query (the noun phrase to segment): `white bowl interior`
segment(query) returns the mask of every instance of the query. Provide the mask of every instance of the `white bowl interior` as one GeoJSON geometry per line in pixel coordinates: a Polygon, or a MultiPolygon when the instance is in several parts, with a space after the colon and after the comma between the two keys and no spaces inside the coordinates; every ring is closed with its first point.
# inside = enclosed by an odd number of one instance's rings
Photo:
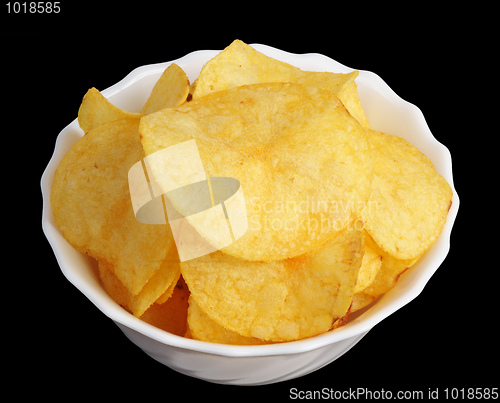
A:
{"type": "MultiPolygon", "coordinates": [[[[46,236],[53,249],[60,267],[65,276],[105,314],[119,324],[166,345],[194,351],[233,357],[272,356],[306,352],[351,338],[360,338],[375,325],[417,296],[447,255],[451,230],[459,207],[459,198],[453,186],[451,156],[447,148],[436,140],[430,131],[420,110],[415,106],[403,100],[376,74],[361,70],[357,81],[360,97],[368,119],[372,128],[405,138],[427,155],[452,187],[453,191],[453,203],[441,236],[415,267],[403,274],[395,288],[381,298],[369,309],[358,315],[345,326],[334,331],[309,339],[288,343],[260,346],[229,346],[190,340],[170,334],[154,327],[132,316],[113,301],[102,288],[93,268],[94,261],[73,249],[62,236],[54,222],[50,206],[50,193],[54,172],[66,151],[83,135],[76,119],[63,129],[57,139],[54,153],[42,177],[41,183],[43,199],[42,226],[46,236]]],[[[101,92],[115,105],[129,111],[139,111],[162,72],[171,62],[138,67],[120,82],[101,92]]],[[[272,57],[287,62],[305,70],[348,72],[353,70],[321,54],[292,54],[265,45],[253,44],[256,49],[272,57]]],[[[173,61],[185,70],[191,82],[195,80],[203,64],[219,52],[208,50],[194,52],[173,61]]]]}

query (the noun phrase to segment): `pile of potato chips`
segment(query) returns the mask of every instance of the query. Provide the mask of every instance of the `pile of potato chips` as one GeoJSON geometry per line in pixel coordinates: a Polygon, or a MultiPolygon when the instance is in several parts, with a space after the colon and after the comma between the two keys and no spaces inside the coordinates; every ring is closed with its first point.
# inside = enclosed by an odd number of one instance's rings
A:
{"type": "Polygon", "coordinates": [[[164,71],[140,113],[126,112],[114,106],[93,87],[86,93],[77,116],[85,135],[66,153],[55,174],[50,200],[55,220],[65,238],[77,250],[95,258],[103,286],[115,301],[139,318],[176,335],[224,344],[260,344],[291,341],[319,335],[347,323],[349,313],[364,308],[392,288],[402,273],[414,264],[439,236],[452,201],[451,187],[436,171],[428,158],[402,138],[371,130],[359,99],[355,80],[358,73],[307,72],[267,56],[238,40],[207,62],[192,86],[182,68],[173,63],[164,71]],[[135,163],[158,150],[195,138],[207,177],[232,177],[240,181],[246,203],[248,230],[240,239],[216,252],[180,263],[170,225],[143,224],[135,218],[129,190],[128,171],[135,163]]]}

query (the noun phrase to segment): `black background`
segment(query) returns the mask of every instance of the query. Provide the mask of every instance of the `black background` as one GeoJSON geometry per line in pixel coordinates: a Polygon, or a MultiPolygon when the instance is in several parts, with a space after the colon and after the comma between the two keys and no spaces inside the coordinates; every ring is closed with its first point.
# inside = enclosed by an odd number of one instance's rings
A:
{"type": "Polygon", "coordinates": [[[482,94],[494,87],[483,35],[484,25],[465,10],[439,11],[411,6],[387,8],[361,6],[357,4],[284,4],[275,6],[244,3],[191,5],[159,2],[111,2],[107,3],[63,1],[59,15],[8,15],[2,3],[3,90],[4,158],[12,157],[15,165],[5,165],[4,186],[15,186],[16,194],[8,197],[22,206],[21,220],[15,210],[6,210],[13,236],[9,237],[4,256],[4,326],[9,341],[4,344],[4,364],[12,381],[7,385],[22,395],[32,393],[45,397],[94,398],[105,395],[116,400],[142,396],[143,402],[155,399],[250,398],[271,396],[287,401],[291,387],[303,390],[366,388],[373,390],[427,390],[439,387],[444,398],[444,388],[499,387],[497,372],[499,353],[497,340],[498,294],[495,240],[495,169],[489,168],[485,150],[495,148],[495,110],[488,110],[482,94]],[[119,329],[65,279],[41,230],[41,197],[39,179],[52,154],[57,134],[75,118],[82,98],[90,86],[102,90],[117,82],[138,66],[172,60],[198,49],[224,49],[236,37],[248,43],[262,43],[294,53],[320,52],[350,67],[377,72],[399,96],[420,107],[435,137],[451,149],[455,183],[461,204],[451,239],[451,253],[418,297],[371,330],[352,350],[326,367],[302,378],[267,386],[241,387],[215,385],[181,375],[151,359],[126,339],[119,329]]]}

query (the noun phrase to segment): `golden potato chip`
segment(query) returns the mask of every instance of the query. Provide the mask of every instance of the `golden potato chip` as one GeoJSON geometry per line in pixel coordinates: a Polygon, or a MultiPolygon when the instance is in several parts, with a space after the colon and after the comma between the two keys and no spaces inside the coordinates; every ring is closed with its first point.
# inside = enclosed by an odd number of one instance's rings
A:
{"type": "MultiPolygon", "coordinates": [[[[160,305],[164,303],[168,300],[169,300],[179,279],[180,275],[180,266],[179,269],[179,275],[175,277],[176,281],[172,282],[168,288],[154,301],[155,303],[160,305]]],[[[160,270],[163,266],[164,267],[166,262],[164,261],[160,267],[160,268],[155,274],[152,278],[153,279],[160,270]]],[[[175,260],[175,264],[178,265],[178,256],[176,253],[174,260],[175,260]]],[[[146,288],[149,283],[148,281],[148,284],[142,289],[146,288]]],[[[169,254],[172,252],[172,248],[169,253],[169,254]]],[[[168,256],[167,259],[165,260],[168,260],[168,256]]]]}
{"type": "MultiPolygon", "coordinates": [[[[358,120],[361,125],[366,128],[370,128],[369,123],[360,100],[355,79],[359,74],[357,71],[350,74],[349,80],[344,83],[341,87],[336,90],[335,94],[337,95],[351,115],[358,120]]],[[[328,83],[318,86],[322,86],[328,90],[328,83]]]]}
{"type": "Polygon", "coordinates": [[[188,307],[189,291],[182,277],[175,284],[171,297],[162,304],[155,303],[139,318],[142,320],[161,329],[179,336],[184,336],[187,330],[187,313],[188,307]]]}
{"type": "Polygon", "coordinates": [[[365,128],[369,128],[369,124],[360,101],[355,80],[359,73],[358,71],[354,71],[346,74],[339,73],[321,72],[305,72],[304,76],[297,78],[294,82],[305,85],[323,88],[332,92],[340,99],[350,114],[365,128]]]}
{"type": "Polygon", "coordinates": [[[444,178],[436,172],[430,160],[415,147],[402,138],[374,131],[368,130],[372,153],[374,173],[370,198],[363,213],[366,229],[378,246],[395,258],[404,260],[418,257],[433,244],[441,232],[452,201],[452,190],[444,178]]]}
{"type": "Polygon", "coordinates": [[[366,307],[376,300],[376,297],[360,292],[358,293],[354,294],[352,303],[351,308],[351,312],[355,312],[366,307]]]}
{"type": "Polygon", "coordinates": [[[99,272],[102,283],[108,294],[117,302],[136,316],[139,317],[155,302],[165,302],[171,297],[175,286],[180,276],[180,267],[175,244],[172,244],[169,253],[160,266],[140,291],[137,295],[132,295],[114,273],[115,269],[111,264],[101,261],[99,263],[99,272]]]}
{"type": "MultiPolygon", "coordinates": [[[[168,147],[194,139],[207,177],[228,177],[237,179],[241,184],[247,211],[248,231],[235,242],[224,248],[224,252],[243,259],[265,261],[277,260],[298,256],[321,246],[348,224],[364,205],[369,194],[372,168],[368,142],[364,130],[331,92],[317,88],[288,83],[270,83],[245,86],[211,94],[172,109],[166,109],[142,118],[140,128],[144,149],[148,155],[168,147]]],[[[163,161],[149,162],[159,186],[168,187],[162,184],[163,161]]],[[[167,194],[174,207],[184,215],[183,200],[176,200],[176,194],[167,194]]],[[[203,231],[202,226],[190,221],[198,231],[203,231]]]]}
{"type": "Polygon", "coordinates": [[[169,225],[150,225],[141,223],[135,218],[130,199],[128,180],[128,172],[131,166],[145,156],[138,133],[139,119],[123,119],[101,125],[90,131],[75,143],[62,159],[55,173],[51,195],[51,205],[55,220],[63,235],[73,247],[80,251],[108,264],[113,269],[115,274],[132,295],[137,295],[161,265],[173,243],[173,238],[169,225]]]}
{"type": "MultiPolygon", "coordinates": [[[[395,258],[378,247],[371,237],[366,232],[365,237],[365,251],[370,250],[372,255],[377,257],[380,262],[379,269],[375,272],[370,273],[370,282],[362,282],[360,286],[357,285],[353,299],[353,305],[352,310],[353,312],[364,307],[383,294],[391,290],[397,283],[401,274],[416,263],[419,257],[405,260],[395,258]]],[[[369,269],[361,267],[360,273],[364,270],[365,272],[369,269]]],[[[363,259],[363,265],[366,263],[363,259]]],[[[365,261],[368,265],[369,261],[365,261]]]]}
{"type": "Polygon", "coordinates": [[[246,337],[225,328],[210,318],[196,303],[194,299],[190,297],[189,299],[188,318],[188,325],[191,338],[198,340],[222,344],[241,345],[259,345],[272,343],[250,337],[246,337]]]}
{"type": "Polygon", "coordinates": [[[358,75],[357,71],[348,74],[325,72],[314,72],[304,71],[289,64],[277,60],[267,56],[239,40],[236,40],[216,56],[205,64],[193,86],[191,91],[193,99],[218,91],[230,89],[240,86],[259,83],[280,82],[290,82],[327,89],[337,95],[351,114],[365,127],[369,127],[367,120],[360,102],[356,84],[354,80],[358,75]]]}
{"type": "MultiPolygon", "coordinates": [[[[337,319],[341,318],[348,312],[364,250],[362,221],[354,221],[350,227],[338,233],[332,241],[318,250],[295,258],[269,262],[244,261],[218,251],[206,256],[181,263],[181,272],[191,292],[191,296],[199,306],[213,320],[225,328],[244,336],[270,341],[284,341],[295,340],[320,334],[329,330],[337,319]]],[[[197,329],[191,329],[194,337],[197,329]]]]}
{"type": "Polygon", "coordinates": [[[400,275],[409,268],[414,265],[419,258],[419,256],[411,259],[399,259],[395,258],[378,247],[378,246],[368,234],[365,234],[365,247],[369,247],[373,252],[381,256],[381,266],[374,279],[362,291],[367,294],[377,297],[380,295],[385,293],[394,287],[398,280],[400,275]]]}
{"type": "Polygon", "coordinates": [[[358,277],[354,293],[358,293],[368,287],[373,282],[377,275],[381,267],[382,263],[382,256],[378,252],[378,247],[374,247],[371,242],[368,241],[369,235],[365,234],[365,253],[363,257],[362,264],[360,268],[358,273],[358,277]]]}
{"type": "Polygon", "coordinates": [[[179,66],[173,63],[166,68],[152,90],[150,96],[141,110],[141,114],[147,114],[155,112],[165,108],[169,108],[178,106],[184,102],[189,94],[190,86],[189,80],[186,74],[179,66]]]}
{"type": "Polygon", "coordinates": [[[142,115],[137,113],[133,113],[125,111],[113,105],[95,88],[91,88],[86,93],[80,106],[78,113],[78,121],[80,126],[85,133],[102,124],[127,118],[134,118],[139,119],[142,115]]]}

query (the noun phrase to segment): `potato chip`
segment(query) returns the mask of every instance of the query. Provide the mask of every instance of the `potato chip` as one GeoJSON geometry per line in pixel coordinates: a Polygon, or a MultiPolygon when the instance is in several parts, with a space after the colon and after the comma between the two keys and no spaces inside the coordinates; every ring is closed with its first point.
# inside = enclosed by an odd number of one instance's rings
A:
{"type": "Polygon", "coordinates": [[[113,105],[95,88],[91,88],[86,93],[80,106],[78,113],[78,121],[80,126],[85,133],[102,124],[127,118],[134,118],[139,119],[142,115],[137,113],[133,113],[125,111],[113,105]]]}
{"type": "MultiPolygon", "coordinates": [[[[269,83],[245,86],[211,94],[173,109],[166,109],[142,118],[140,128],[143,145],[147,155],[177,144],[195,139],[207,177],[231,177],[240,181],[247,209],[248,231],[239,239],[222,250],[226,253],[248,260],[270,261],[299,256],[324,244],[349,223],[366,201],[369,194],[372,169],[368,143],[364,130],[332,93],[321,89],[288,83],[269,83]]],[[[149,162],[158,184],[162,186],[163,163],[149,162]]],[[[175,200],[175,195],[167,194],[175,208],[183,214],[182,200],[175,200]]],[[[200,232],[203,227],[192,222],[193,226],[200,232]]]]}
{"type": "Polygon", "coordinates": [[[357,71],[348,74],[325,72],[315,72],[303,71],[298,68],[267,56],[239,40],[235,40],[233,43],[204,65],[197,80],[193,83],[193,87],[191,91],[193,99],[218,91],[230,89],[240,86],[259,83],[280,82],[291,82],[323,88],[331,91],[340,98],[350,113],[365,127],[369,127],[367,120],[360,102],[356,84],[354,80],[358,75],[357,71]]]}
{"type": "Polygon", "coordinates": [[[186,74],[179,66],[173,63],[166,68],[152,90],[150,96],[141,110],[141,114],[147,114],[155,112],[165,108],[169,108],[178,106],[184,102],[189,94],[190,86],[189,80],[186,74]]]}
{"type": "Polygon", "coordinates": [[[191,338],[198,340],[222,344],[239,345],[259,345],[272,343],[251,337],[246,337],[225,328],[210,318],[196,303],[194,299],[190,297],[189,299],[188,320],[188,325],[191,338]]]}
{"type": "MultiPolygon", "coordinates": [[[[355,78],[359,75],[358,71],[351,73],[349,79],[341,87],[336,90],[335,94],[337,95],[351,115],[358,120],[358,121],[363,127],[368,128],[370,127],[361,102],[357,88],[357,83],[356,85],[355,78]]],[[[328,82],[318,85],[327,89],[328,82]]]]}
{"type": "Polygon", "coordinates": [[[113,269],[115,274],[132,295],[137,295],[161,265],[173,243],[173,238],[169,225],[153,225],[143,224],[136,220],[131,203],[128,182],[128,171],[132,165],[143,158],[144,154],[138,133],[139,119],[123,119],[101,125],[90,131],[75,143],[62,159],[55,173],[51,196],[51,204],[55,220],[63,235],[74,248],[106,263],[113,269]]]}
{"type": "MultiPolygon", "coordinates": [[[[369,304],[381,295],[391,290],[396,284],[402,273],[415,264],[419,257],[405,260],[395,258],[378,247],[371,237],[366,232],[365,237],[365,251],[369,251],[373,258],[363,259],[363,265],[370,265],[370,259],[378,260],[380,263],[377,270],[373,270],[374,266],[371,266],[372,271],[369,276],[371,281],[363,281],[356,286],[352,310],[353,312],[362,308],[369,304]]],[[[365,271],[365,276],[369,269],[361,267],[360,272],[365,271]]]]}
{"type": "Polygon", "coordinates": [[[351,308],[351,312],[354,312],[353,313],[366,307],[372,303],[376,300],[376,297],[360,292],[358,293],[354,294],[352,303],[351,308]]]}
{"type": "MultiPolygon", "coordinates": [[[[282,341],[295,340],[320,334],[329,330],[337,319],[341,318],[348,312],[364,250],[362,221],[354,221],[350,227],[338,233],[332,241],[318,250],[295,258],[270,262],[259,262],[243,261],[218,251],[206,256],[181,263],[181,272],[191,292],[191,296],[199,306],[212,319],[225,328],[244,336],[270,341],[282,341]]],[[[192,329],[194,337],[196,330],[192,329]]]]}
{"type": "MultiPolygon", "coordinates": [[[[178,275],[175,276],[176,281],[172,282],[164,292],[154,301],[155,303],[160,305],[164,303],[168,300],[169,300],[172,295],[172,294],[177,283],[176,282],[180,277],[180,266],[179,269],[178,275]]],[[[165,267],[165,261],[164,261],[160,267],[160,268],[155,274],[152,278],[152,280],[155,276],[157,278],[159,277],[155,275],[160,271],[161,267],[165,267]]],[[[176,265],[180,262],[176,261],[178,260],[178,255],[176,255],[174,260],[176,265]]],[[[149,281],[142,291],[141,292],[146,288],[149,283],[149,281]]],[[[168,260],[168,256],[167,258],[166,260],[168,260]]]]}
{"type": "Polygon", "coordinates": [[[171,297],[162,304],[154,303],[139,319],[168,332],[180,336],[184,336],[187,330],[187,313],[188,307],[189,291],[182,277],[175,284],[171,297]]]}
{"type": "Polygon", "coordinates": [[[381,267],[382,263],[382,256],[378,252],[379,248],[373,245],[373,241],[369,243],[369,235],[365,234],[365,253],[363,257],[362,264],[360,268],[358,273],[358,277],[354,293],[358,293],[362,291],[370,285],[375,279],[381,267]]]}
{"type": "Polygon", "coordinates": [[[366,229],[378,246],[395,258],[404,260],[418,257],[433,244],[441,232],[452,201],[452,190],[444,178],[436,172],[430,160],[416,148],[402,138],[374,131],[368,130],[369,138],[371,144],[374,173],[370,198],[363,213],[363,218],[366,224],[366,229]]]}
{"type": "Polygon", "coordinates": [[[108,294],[118,303],[138,317],[139,317],[155,302],[163,303],[169,299],[180,276],[180,267],[175,244],[172,244],[169,253],[160,266],[140,291],[137,295],[132,295],[114,273],[115,271],[114,267],[110,264],[102,261],[98,264],[101,281],[108,294]]]}

